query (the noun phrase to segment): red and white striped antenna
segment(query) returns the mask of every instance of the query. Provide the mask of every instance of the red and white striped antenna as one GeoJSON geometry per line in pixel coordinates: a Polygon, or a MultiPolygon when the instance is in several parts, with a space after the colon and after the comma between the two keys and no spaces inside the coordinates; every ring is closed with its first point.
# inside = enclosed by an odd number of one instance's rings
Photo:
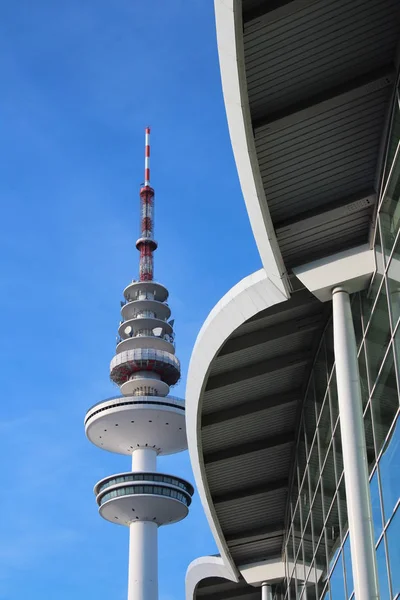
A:
{"type": "Polygon", "coordinates": [[[150,186],[150,129],[148,126],[145,130],[145,177],[144,186],[150,186]]]}
{"type": "Polygon", "coordinates": [[[157,247],[157,243],[154,239],[154,190],[150,185],[150,127],[145,128],[145,179],[144,184],[140,191],[140,236],[136,243],[136,246],[140,253],[139,266],[139,281],[152,281],[154,268],[153,259],[153,253],[157,247]]]}

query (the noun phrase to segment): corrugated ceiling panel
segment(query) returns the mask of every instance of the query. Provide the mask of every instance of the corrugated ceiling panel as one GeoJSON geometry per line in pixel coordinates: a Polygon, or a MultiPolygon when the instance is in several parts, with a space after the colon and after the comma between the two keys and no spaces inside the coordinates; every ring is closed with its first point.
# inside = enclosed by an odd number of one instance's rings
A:
{"type": "Polygon", "coordinates": [[[272,525],[278,522],[282,522],[285,510],[287,492],[281,490],[270,494],[266,494],[262,496],[252,497],[229,503],[217,505],[216,510],[219,521],[226,535],[231,535],[260,527],[272,525]]]}
{"type": "Polygon", "coordinates": [[[369,92],[351,100],[351,106],[345,98],[332,107],[324,107],[320,110],[301,115],[289,121],[284,120],[275,126],[267,125],[257,128],[255,137],[258,157],[264,161],[265,166],[274,168],[285,162],[287,153],[295,151],[302,155],[315,148],[323,149],[326,145],[327,140],[334,135],[341,145],[347,137],[354,138],[354,134],[361,135],[365,132],[365,125],[376,116],[379,102],[386,99],[387,90],[381,88],[369,92]],[[320,136],[322,128],[325,137],[320,136]],[[311,140],[313,146],[309,146],[311,140]]]}
{"type": "Polygon", "coordinates": [[[320,313],[320,304],[306,289],[293,295],[291,299],[271,308],[276,310],[267,309],[249,320],[234,331],[229,340],[248,333],[287,322],[288,320],[299,319],[315,314],[318,320],[320,313]]]}
{"type": "Polygon", "coordinates": [[[359,102],[329,110],[330,120],[328,125],[320,116],[307,119],[307,127],[301,128],[296,124],[282,132],[281,138],[268,134],[266,130],[256,133],[256,144],[258,151],[262,145],[264,158],[260,160],[260,168],[264,184],[267,202],[272,217],[275,224],[313,209],[322,210],[324,206],[334,201],[342,200],[357,192],[374,186],[376,161],[379,148],[383,123],[385,102],[388,93],[387,89],[381,89],[369,94],[370,107],[366,113],[362,113],[362,106],[359,102]],[[285,143],[286,151],[274,157],[275,151],[279,152],[281,143],[285,143]],[[335,121],[335,115],[342,118],[335,121]]]}
{"type": "Polygon", "coordinates": [[[281,370],[268,373],[230,385],[204,392],[202,414],[208,414],[226,407],[234,406],[242,403],[244,398],[251,400],[269,394],[284,393],[293,389],[297,389],[299,384],[302,380],[305,370],[308,372],[304,365],[296,365],[281,370]]]}
{"type": "Polygon", "coordinates": [[[311,348],[314,332],[313,330],[304,332],[295,332],[291,335],[269,341],[262,344],[251,346],[238,352],[229,353],[218,358],[213,366],[212,375],[219,374],[256,363],[264,359],[272,359],[278,356],[285,356],[286,353],[298,351],[311,348]]]}
{"type": "Polygon", "coordinates": [[[302,99],[319,93],[336,85],[379,67],[392,59],[397,40],[398,30],[396,21],[398,6],[396,0],[353,0],[352,4],[345,0],[333,0],[329,3],[319,2],[273,23],[268,23],[268,17],[245,27],[244,42],[250,104],[253,118],[282,108],[302,99]]]}
{"type": "Polygon", "coordinates": [[[221,494],[233,489],[237,490],[271,481],[277,480],[283,477],[287,476],[290,462],[292,444],[286,444],[276,447],[267,449],[254,453],[242,455],[223,461],[206,465],[207,480],[212,494],[221,494]]]}
{"type": "Polygon", "coordinates": [[[311,145],[300,148],[295,144],[278,160],[265,162],[259,156],[260,166],[264,175],[268,174],[266,182],[268,190],[273,191],[276,186],[282,189],[281,183],[287,181],[289,172],[289,179],[299,182],[305,170],[319,173],[332,162],[352,159],[355,153],[359,153],[363,149],[363,156],[367,157],[372,153],[375,160],[376,145],[381,136],[381,113],[377,120],[362,119],[364,126],[357,134],[353,134],[351,126],[345,131],[337,125],[332,137],[325,131],[321,131],[315,143],[306,135],[304,141],[310,140],[311,145]]]}
{"type": "Polygon", "coordinates": [[[238,565],[270,558],[272,556],[278,556],[282,549],[283,537],[284,536],[280,535],[275,537],[248,543],[230,549],[233,558],[238,565]]]}
{"type": "Polygon", "coordinates": [[[257,439],[267,438],[269,436],[290,431],[294,429],[294,423],[297,407],[297,402],[293,402],[267,409],[267,410],[249,414],[233,419],[212,425],[202,429],[202,441],[204,453],[210,452],[234,445],[239,439],[241,444],[257,439]]]}
{"type": "Polygon", "coordinates": [[[368,236],[372,218],[373,206],[353,215],[344,217],[327,224],[323,229],[315,228],[296,236],[294,236],[282,243],[281,250],[286,266],[289,268],[309,262],[318,257],[328,256],[335,253],[365,242],[368,236]]]}
{"type": "Polygon", "coordinates": [[[321,222],[307,229],[301,229],[300,232],[294,228],[292,232],[289,233],[282,231],[282,235],[278,229],[277,235],[282,253],[290,249],[301,251],[304,248],[311,248],[313,243],[318,245],[329,237],[330,232],[334,229],[340,231],[344,231],[348,228],[354,229],[364,225],[371,217],[374,206],[372,204],[352,214],[345,214],[339,218],[330,221],[328,215],[325,222],[321,222]]]}

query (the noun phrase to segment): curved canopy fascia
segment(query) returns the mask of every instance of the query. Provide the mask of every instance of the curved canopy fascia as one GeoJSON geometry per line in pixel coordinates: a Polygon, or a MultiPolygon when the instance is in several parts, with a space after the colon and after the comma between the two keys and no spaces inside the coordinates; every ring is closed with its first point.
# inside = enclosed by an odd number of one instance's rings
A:
{"type": "Polygon", "coordinates": [[[283,293],[290,291],[286,270],[280,251],[267,205],[256,152],[248,98],[245,72],[241,2],[237,0],[215,0],[215,8],[217,39],[222,85],[227,118],[231,141],[237,169],[242,191],[253,233],[263,266],[268,276],[283,293]]]}
{"type": "Polygon", "coordinates": [[[237,568],[231,556],[214,508],[207,480],[202,449],[201,430],[202,400],[208,377],[213,361],[221,347],[232,333],[245,322],[260,312],[276,304],[286,301],[290,296],[279,288],[268,276],[265,270],[261,269],[242,280],[227,293],[213,309],[206,320],[196,340],[189,367],[186,392],[186,426],[190,458],[198,492],[212,533],[218,548],[226,573],[225,577],[234,581],[238,581],[239,576],[237,568]]]}
{"type": "Polygon", "coordinates": [[[195,597],[197,587],[202,580],[212,577],[215,578],[220,578],[232,581],[236,583],[237,579],[236,575],[232,575],[232,571],[225,566],[223,559],[219,556],[206,556],[194,560],[189,566],[186,573],[185,584],[185,594],[186,600],[193,600],[195,597]]]}

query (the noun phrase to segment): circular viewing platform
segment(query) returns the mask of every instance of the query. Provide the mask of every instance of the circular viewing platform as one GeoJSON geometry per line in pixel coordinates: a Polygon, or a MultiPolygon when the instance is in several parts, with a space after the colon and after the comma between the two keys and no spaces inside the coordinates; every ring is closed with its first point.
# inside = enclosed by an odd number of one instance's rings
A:
{"type": "Polygon", "coordinates": [[[87,413],[85,419],[85,431],[89,440],[99,448],[124,455],[131,455],[136,448],[154,448],[158,455],[166,455],[185,450],[187,446],[185,423],[185,410],[184,401],[175,397],[141,396],[120,396],[105,400],[93,406],[87,413]]]}
{"type": "Polygon", "coordinates": [[[125,525],[129,525],[136,520],[143,521],[152,521],[160,525],[172,523],[179,521],[186,517],[194,491],[191,484],[180,478],[160,473],[124,473],[103,479],[96,485],[94,490],[100,513],[102,517],[111,522],[125,525]]]}
{"type": "Polygon", "coordinates": [[[191,497],[194,493],[194,488],[189,482],[179,477],[161,473],[159,472],[144,472],[140,473],[132,472],[125,472],[106,477],[99,481],[94,488],[94,492],[97,498],[105,490],[116,485],[117,484],[131,482],[150,482],[163,483],[177,487],[178,487],[191,497]]]}

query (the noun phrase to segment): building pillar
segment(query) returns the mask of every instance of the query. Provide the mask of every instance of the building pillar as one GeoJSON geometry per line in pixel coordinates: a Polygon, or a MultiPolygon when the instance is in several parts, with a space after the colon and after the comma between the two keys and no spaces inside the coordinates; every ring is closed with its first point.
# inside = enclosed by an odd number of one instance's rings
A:
{"type": "Polygon", "coordinates": [[[266,583],[262,583],[261,590],[261,600],[273,600],[272,590],[271,585],[270,585],[266,583]]]}
{"type": "Polygon", "coordinates": [[[158,526],[155,522],[147,521],[137,521],[130,524],[129,563],[128,588],[128,600],[158,600],[158,526]]]}
{"type": "Polygon", "coordinates": [[[338,287],[332,291],[333,313],[334,347],[343,458],[350,540],[352,568],[356,600],[379,600],[375,551],[366,448],[360,381],[357,356],[357,349],[349,293],[343,288],[338,287]]]}

